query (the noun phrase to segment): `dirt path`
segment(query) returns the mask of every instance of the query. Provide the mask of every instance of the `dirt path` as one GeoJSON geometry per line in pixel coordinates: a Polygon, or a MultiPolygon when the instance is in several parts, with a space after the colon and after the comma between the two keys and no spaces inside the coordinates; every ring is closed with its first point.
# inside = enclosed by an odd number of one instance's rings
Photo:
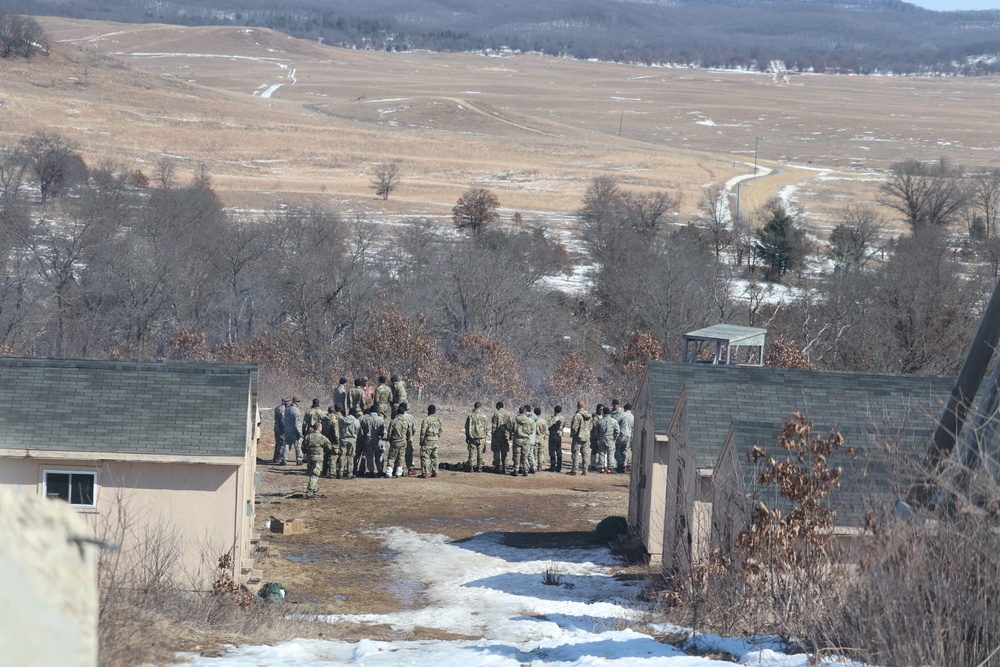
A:
{"type": "MultiPolygon", "coordinates": [[[[379,530],[395,525],[423,533],[441,534],[453,541],[485,532],[501,533],[505,541],[543,545],[583,545],[598,521],[608,516],[627,514],[628,476],[590,474],[584,477],[544,472],[516,478],[491,474],[441,471],[438,478],[320,480],[321,497],[311,501],[299,497],[307,482],[303,466],[274,467],[258,462],[261,475],[257,509],[257,526],[270,542],[268,551],[255,565],[263,570],[264,581],[280,581],[287,589],[290,602],[302,610],[320,614],[385,613],[422,606],[422,588],[413,573],[401,572],[379,537],[379,530]],[[271,535],[262,525],[271,516],[303,519],[306,531],[298,535],[271,535]]],[[[442,462],[457,463],[466,459],[466,451],[461,431],[466,411],[444,408],[438,410],[446,428],[440,449],[442,462]]],[[[351,627],[325,628],[326,636],[371,636],[370,629],[351,627]]],[[[259,458],[269,462],[273,444],[266,434],[259,449],[259,458]]],[[[270,424],[263,424],[263,433],[268,434],[270,424]]]]}

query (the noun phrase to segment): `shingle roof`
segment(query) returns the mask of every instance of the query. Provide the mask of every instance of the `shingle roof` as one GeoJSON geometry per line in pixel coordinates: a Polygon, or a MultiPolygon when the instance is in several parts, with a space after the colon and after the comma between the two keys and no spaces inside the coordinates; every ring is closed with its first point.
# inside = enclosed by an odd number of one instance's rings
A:
{"type": "Polygon", "coordinates": [[[257,364],[0,357],[0,449],[25,449],[37,451],[73,451],[190,456],[241,456],[245,455],[249,411],[256,403],[257,364]]]}
{"type": "MultiPolygon", "coordinates": [[[[781,451],[775,441],[785,422],[797,410],[814,422],[814,435],[826,435],[833,426],[844,436],[844,448],[855,448],[856,459],[844,454],[831,463],[844,467],[840,490],[837,494],[838,525],[856,525],[872,503],[888,505],[896,486],[906,486],[910,480],[893,478],[899,473],[873,445],[878,441],[890,441],[919,461],[928,443],[935,422],[954,383],[954,377],[872,374],[759,367],[650,362],[648,374],[656,433],[664,433],[683,388],[686,392],[691,444],[699,467],[714,467],[731,423],[736,457],[742,466],[748,489],[756,487],[756,472],[745,456],[751,446],[760,445],[777,458],[781,451]]],[[[774,507],[776,498],[763,499],[774,507]]]]}
{"type": "Polygon", "coordinates": [[[699,467],[714,467],[730,424],[738,421],[745,427],[757,427],[773,431],[768,443],[773,443],[784,421],[797,411],[816,423],[817,428],[826,431],[833,425],[846,434],[863,432],[870,422],[884,423],[883,414],[896,421],[909,412],[909,427],[930,430],[954,383],[954,378],[933,376],[870,374],[747,366],[650,362],[648,370],[648,381],[656,433],[666,433],[673,410],[682,390],[686,389],[692,444],[699,467]]]}

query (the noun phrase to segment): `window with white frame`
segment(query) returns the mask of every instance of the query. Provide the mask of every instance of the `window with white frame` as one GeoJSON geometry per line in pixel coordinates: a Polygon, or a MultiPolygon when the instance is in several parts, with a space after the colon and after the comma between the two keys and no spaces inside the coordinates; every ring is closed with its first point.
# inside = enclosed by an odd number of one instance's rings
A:
{"type": "Polygon", "coordinates": [[[97,483],[97,471],[45,470],[43,474],[43,495],[48,498],[55,498],[64,500],[72,507],[91,508],[96,507],[97,483]]]}

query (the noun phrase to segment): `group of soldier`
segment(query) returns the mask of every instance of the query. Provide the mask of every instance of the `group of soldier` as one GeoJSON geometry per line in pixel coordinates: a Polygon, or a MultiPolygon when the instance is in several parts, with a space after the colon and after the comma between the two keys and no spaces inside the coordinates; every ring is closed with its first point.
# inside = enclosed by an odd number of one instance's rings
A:
{"type": "MultiPolygon", "coordinates": [[[[306,412],[302,410],[300,396],[285,397],[274,410],[275,447],[272,464],[287,466],[289,454],[294,454],[296,465],[306,464],[309,476],[305,497],[316,498],[320,477],[351,479],[358,477],[399,477],[418,474],[414,464],[414,437],[419,445],[419,478],[437,477],[439,467],[437,450],[443,428],[435,405],[429,405],[420,426],[408,408],[405,383],[396,376],[381,376],[373,388],[366,378],[358,378],[349,390],[347,378],[340,378],[332,406],[323,411],[317,398],[306,412]]],[[[627,450],[631,441],[634,420],[629,403],[621,407],[617,399],[608,407],[599,404],[592,415],[580,401],[567,429],[561,406],[556,405],[550,418],[543,417],[541,408],[523,404],[515,417],[499,401],[491,418],[487,416],[478,401],[465,421],[465,437],[468,448],[467,472],[486,472],[486,446],[490,445],[493,473],[528,476],[541,469],[547,444],[550,472],[563,472],[563,436],[568,430],[571,443],[571,461],[567,475],[588,474],[587,449],[591,450],[589,469],[602,473],[625,472],[627,450]]]]}

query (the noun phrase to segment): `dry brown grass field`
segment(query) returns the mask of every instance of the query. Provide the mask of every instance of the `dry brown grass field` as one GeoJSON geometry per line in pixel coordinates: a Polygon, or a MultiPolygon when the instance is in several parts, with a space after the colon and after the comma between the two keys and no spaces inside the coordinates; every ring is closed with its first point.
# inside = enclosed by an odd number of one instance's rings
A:
{"type": "Polygon", "coordinates": [[[0,138],[8,144],[37,129],[55,130],[79,142],[89,160],[116,159],[150,171],[161,155],[179,156],[187,167],[206,162],[227,205],[264,210],[282,201],[309,201],[371,216],[447,216],[456,199],[471,183],[489,187],[499,195],[504,212],[557,223],[577,207],[591,178],[610,174],[634,189],[663,189],[682,195],[681,220],[695,212],[704,186],[753,172],[754,149],[769,175],[742,186],[742,206],[748,211],[778,192],[792,192],[818,230],[828,226],[838,206],[875,199],[880,171],[902,158],[947,159],[967,167],[1000,165],[1000,138],[995,131],[1000,80],[790,75],[674,69],[518,55],[391,53],[339,49],[261,29],[118,24],[43,18],[54,48],[51,56],[4,64],[0,77],[0,138]],[[387,202],[375,198],[368,185],[374,163],[397,160],[405,180],[387,202]]]}

